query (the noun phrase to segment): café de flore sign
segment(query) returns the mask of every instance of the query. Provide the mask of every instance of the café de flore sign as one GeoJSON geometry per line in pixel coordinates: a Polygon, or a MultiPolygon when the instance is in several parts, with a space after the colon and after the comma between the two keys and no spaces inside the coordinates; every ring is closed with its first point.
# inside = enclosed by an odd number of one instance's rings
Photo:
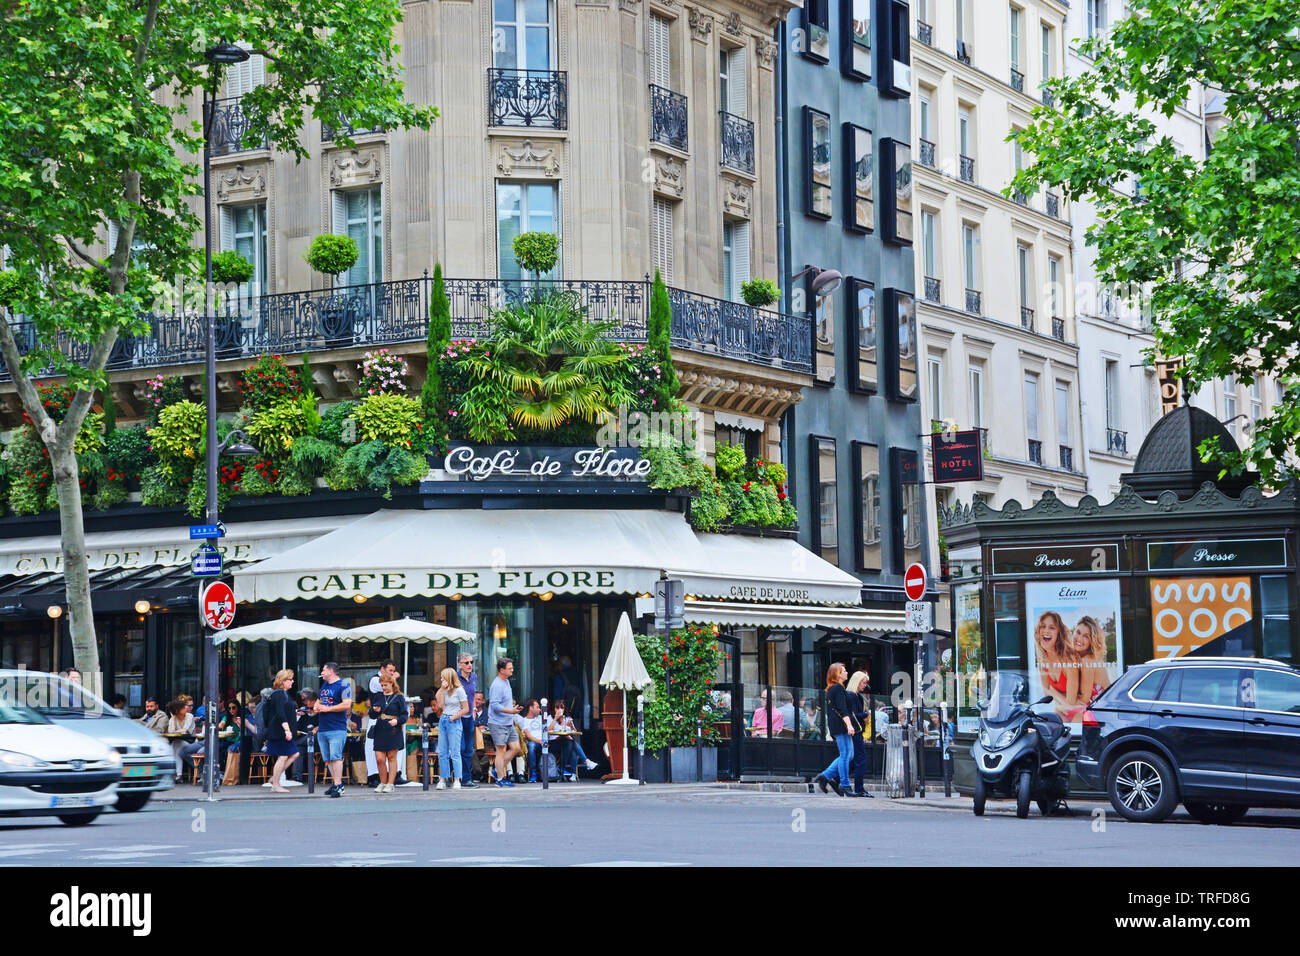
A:
{"type": "Polygon", "coordinates": [[[598,447],[479,446],[453,443],[443,460],[441,469],[435,469],[426,480],[490,482],[528,482],[533,483],[591,481],[643,482],[649,474],[651,461],[641,457],[639,449],[630,447],[598,447]]]}

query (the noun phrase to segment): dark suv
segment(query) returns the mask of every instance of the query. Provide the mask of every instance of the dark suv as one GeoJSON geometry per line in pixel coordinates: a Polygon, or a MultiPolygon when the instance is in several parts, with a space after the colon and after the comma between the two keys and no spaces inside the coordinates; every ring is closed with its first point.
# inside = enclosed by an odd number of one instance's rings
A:
{"type": "Polygon", "coordinates": [[[1184,658],[1151,661],[1131,668],[1084,712],[1076,765],[1079,778],[1091,789],[1105,790],[1118,813],[1135,822],[1158,822],[1169,816],[1180,801],[1195,819],[1208,823],[1230,823],[1242,818],[1251,806],[1300,808],[1300,672],[1280,662],[1253,658],[1184,658]]]}

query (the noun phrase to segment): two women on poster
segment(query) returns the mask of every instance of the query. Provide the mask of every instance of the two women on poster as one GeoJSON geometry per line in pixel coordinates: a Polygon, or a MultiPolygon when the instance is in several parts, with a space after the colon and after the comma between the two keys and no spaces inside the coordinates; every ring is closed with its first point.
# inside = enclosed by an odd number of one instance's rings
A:
{"type": "Polygon", "coordinates": [[[1052,699],[1056,711],[1065,723],[1078,725],[1087,706],[1120,675],[1121,637],[1119,581],[1044,581],[1027,583],[1025,593],[1028,618],[1034,622],[1033,638],[1029,643],[1029,666],[1031,675],[1037,675],[1039,684],[1030,686],[1052,699]]]}

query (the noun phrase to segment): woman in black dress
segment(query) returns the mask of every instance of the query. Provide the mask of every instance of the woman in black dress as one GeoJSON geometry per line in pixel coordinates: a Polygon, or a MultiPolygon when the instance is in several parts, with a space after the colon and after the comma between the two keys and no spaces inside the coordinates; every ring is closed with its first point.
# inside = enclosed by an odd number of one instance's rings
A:
{"type": "Polygon", "coordinates": [[[264,710],[262,724],[266,741],[266,752],[276,760],[271,775],[271,789],[273,793],[289,793],[281,784],[282,774],[298,756],[299,752],[296,741],[297,719],[294,703],[290,695],[294,684],[294,671],[285,668],[277,673],[273,683],[274,690],[270,697],[262,706],[264,710]]]}
{"type": "Polygon", "coordinates": [[[381,692],[371,696],[369,713],[371,724],[370,732],[374,745],[374,750],[380,781],[375,793],[392,793],[398,768],[398,752],[404,752],[405,725],[408,713],[408,706],[393,676],[381,672],[380,678],[381,692]]]}

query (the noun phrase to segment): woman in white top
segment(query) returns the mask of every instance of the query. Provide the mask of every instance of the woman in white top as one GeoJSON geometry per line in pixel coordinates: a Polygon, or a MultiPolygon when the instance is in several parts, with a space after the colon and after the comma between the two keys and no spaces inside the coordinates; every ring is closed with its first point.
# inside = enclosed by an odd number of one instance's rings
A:
{"type": "MultiPolygon", "coordinates": [[[[194,732],[195,721],[192,712],[192,703],[179,699],[170,703],[167,708],[169,716],[166,733],[171,734],[190,734],[194,732]]],[[[183,765],[182,752],[187,745],[187,741],[181,738],[172,738],[171,743],[175,760],[175,779],[180,780],[183,765]]]]}
{"type": "Polygon", "coordinates": [[[446,780],[451,779],[451,789],[460,789],[463,770],[461,763],[462,727],[461,719],[470,712],[466,693],[455,670],[447,667],[440,674],[440,687],[436,695],[437,705],[440,712],[437,751],[439,771],[439,780],[435,789],[440,790],[446,789],[446,780]]]}
{"type": "Polygon", "coordinates": [[[576,783],[578,762],[583,761],[589,770],[595,769],[597,764],[588,758],[582,748],[579,735],[575,731],[575,727],[572,718],[568,716],[565,701],[561,699],[555,701],[553,716],[548,726],[548,733],[568,732],[573,735],[563,737],[561,742],[562,764],[562,779],[576,783]]]}

